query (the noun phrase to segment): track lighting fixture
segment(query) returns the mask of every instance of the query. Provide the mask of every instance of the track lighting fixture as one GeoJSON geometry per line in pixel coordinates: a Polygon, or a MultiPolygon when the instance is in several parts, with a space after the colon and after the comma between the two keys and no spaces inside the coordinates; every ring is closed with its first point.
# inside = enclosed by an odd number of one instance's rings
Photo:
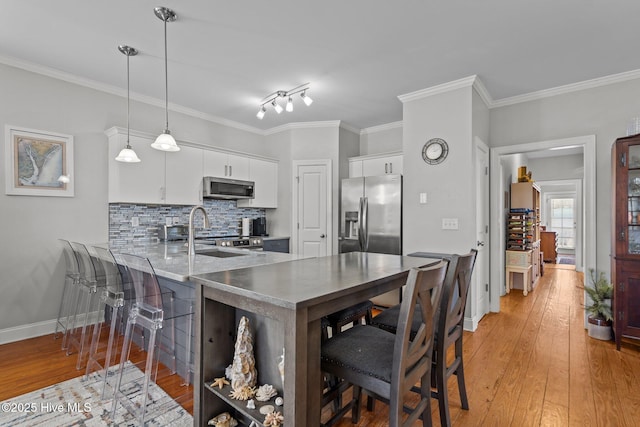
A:
{"type": "Polygon", "coordinates": [[[177,16],[174,11],[165,7],[156,7],[154,10],[156,16],[164,22],[164,42],[165,64],[165,107],[166,121],[165,130],[156,139],[151,145],[152,148],[159,150],[172,152],[181,150],[169,130],[168,119],[168,87],[167,54],[167,22],[171,22],[175,21],[177,16]]]}
{"type": "Polygon", "coordinates": [[[283,107],[277,103],[278,98],[286,99],[286,112],[293,112],[293,95],[299,93],[300,93],[301,97],[308,107],[313,101],[310,97],[306,96],[306,92],[311,84],[307,83],[286,91],[279,90],[262,99],[260,103],[260,109],[257,114],[256,117],[261,120],[263,119],[266,113],[267,105],[271,104],[278,115],[283,111],[283,107]]]}
{"type": "Polygon", "coordinates": [[[141,161],[130,145],[130,125],[129,121],[130,117],[130,107],[129,74],[129,58],[138,54],[138,51],[132,47],[124,45],[121,45],[117,47],[121,53],[127,56],[127,134],[126,147],[121,150],[115,160],[121,162],[132,163],[136,163],[141,161]]]}

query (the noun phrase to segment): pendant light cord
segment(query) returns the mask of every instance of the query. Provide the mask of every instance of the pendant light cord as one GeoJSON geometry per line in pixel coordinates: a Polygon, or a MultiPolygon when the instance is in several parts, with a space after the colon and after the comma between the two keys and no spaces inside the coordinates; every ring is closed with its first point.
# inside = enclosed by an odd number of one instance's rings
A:
{"type": "Polygon", "coordinates": [[[169,128],[168,125],[168,72],[167,49],[167,17],[164,20],[164,41],[165,63],[165,105],[166,121],[166,125],[165,129],[167,132],[169,128]]]}
{"type": "Polygon", "coordinates": [[[130,54],[127,54],[127,110],[127,144],[126,148],[130,149],[130,93],[130,77],[129,64],[130,54]]]}

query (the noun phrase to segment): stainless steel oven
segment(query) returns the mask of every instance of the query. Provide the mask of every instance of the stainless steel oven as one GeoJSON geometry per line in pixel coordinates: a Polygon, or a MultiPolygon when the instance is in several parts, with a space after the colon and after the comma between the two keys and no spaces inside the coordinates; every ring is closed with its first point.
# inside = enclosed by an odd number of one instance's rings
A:
{"type": "Polygon", "coordinates": [[[258,236],[243,237],[237,236],[226,236],[222,237],[210,237],[197,239],[197,243],[213,245],[224,248],[232,248],[259,251],[263,251],[263,241],[262,237],[258,236]]]}

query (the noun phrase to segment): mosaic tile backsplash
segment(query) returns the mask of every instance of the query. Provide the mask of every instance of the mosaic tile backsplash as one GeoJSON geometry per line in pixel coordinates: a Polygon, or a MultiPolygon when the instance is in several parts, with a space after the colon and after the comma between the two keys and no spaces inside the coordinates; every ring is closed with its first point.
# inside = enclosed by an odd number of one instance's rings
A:
{"type": "MultiPolygon", "coordinates": [[[[157,205],[123,204],[109,204],[109,243],[114,244],[127,244],[133,242],[156,242],[159,237],[159,228],[166,224],[168,220],[175,224],[189,224],[189,214],[193,206],[157,205]],[[136,226],[132,225],[134,217],[138,219],[140,225],[136,226]]],[[[197,237],[214,236],[236,236],[241,234],[241,226],[242,218],[256,218],[265,216],[265,210],[254,208],[238,208],[236,201],[228,200],[205,200],[203,204],[209,218],[210,228],[203,229],[203,217],[201,213],[195,214],[196,233],[197,237]]]]}

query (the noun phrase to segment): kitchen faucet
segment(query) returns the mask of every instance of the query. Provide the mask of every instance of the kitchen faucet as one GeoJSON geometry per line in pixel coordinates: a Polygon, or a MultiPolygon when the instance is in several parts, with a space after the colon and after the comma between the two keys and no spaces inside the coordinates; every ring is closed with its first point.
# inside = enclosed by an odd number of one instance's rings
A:
{"type": "Polygon", "coordinates": [[[195,255],[195,248],[194,237],[195,233],[193,221],[196,211],[201,211],[204,217],[204,227],[206,228],[210,227],[208,217],[205,209],[202,205],[197,205],[192,208],[189,215],[188,245],[188,257],[195,255]]]}

